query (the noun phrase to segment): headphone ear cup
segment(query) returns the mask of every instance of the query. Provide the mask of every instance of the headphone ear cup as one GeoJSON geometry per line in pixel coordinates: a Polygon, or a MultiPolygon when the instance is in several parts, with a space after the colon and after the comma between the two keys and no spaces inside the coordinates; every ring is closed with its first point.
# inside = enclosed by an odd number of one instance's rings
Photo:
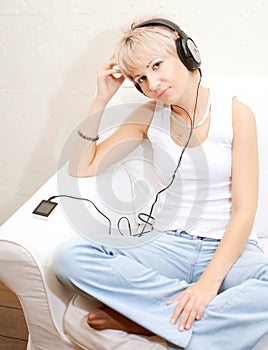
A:
{"type": "Polygon", "coordinates": [[[134,85],[139,92],[143,94],[143,92],[139,84],[138,83],[134,83],[134,85]]]}
{"type": "MultiPolygon", "coordinates": [[[[199,69],[201,65],[201,59],[200,54],[196,45],[192,39],[188,37],[186,33],[182,31],[180,27],[174,23],[168,20],[161,18],[157,18],[155,19],[148,20],[139,24],[132,29],[133,30],[144,27],[149,26],[155,26],[160,25],[165,26],[178,33],[179,37],[176,41],[176,46],[178,55],[183,63],[187,69],[191,71],[199,69]]],[[[140,91],[140,87],[136,87],[140,91]]]]}
{"type": "Polygon", "coordinates": [[[197,69],[200,68],[201,64],[201,58],[198,50],[193,40],[187,37],[188,38],[178,38],[176,41],[176,46],[178,55],[180,58],[182,62],[186,67],[188,70],[192,71],[197,69]]]}

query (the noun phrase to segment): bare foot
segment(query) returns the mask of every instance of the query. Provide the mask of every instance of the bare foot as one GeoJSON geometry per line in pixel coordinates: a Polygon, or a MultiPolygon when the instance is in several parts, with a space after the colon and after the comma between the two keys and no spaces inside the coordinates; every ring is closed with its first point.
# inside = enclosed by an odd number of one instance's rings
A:
{"type": "Polygon", "coordinates": [[[146,329],[112,309],[108,307],[102,307],[91,312],[88,316],[87,322],[89,326],[97,330],[112,329],[125,331],[129,333],[139,334],[146,335],[154,335],[150,331],[146,329]]]}

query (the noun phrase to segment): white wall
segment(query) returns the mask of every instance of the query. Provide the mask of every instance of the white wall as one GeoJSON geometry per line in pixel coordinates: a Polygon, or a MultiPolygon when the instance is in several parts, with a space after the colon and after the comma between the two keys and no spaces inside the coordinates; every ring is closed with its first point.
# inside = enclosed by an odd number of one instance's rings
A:
{"type": "Polygon", "coordinates": [[[153,15],[168,16],[182,27],[197,43],[203,57],[203,70],[206,75],[260,77],[268,75],[267,23],[268,13],[268,2],[264,0],[227,0],[223,1],[213,0],[116,0],[110,2],[106,0],[0,0],[0,200],[0,224],[16,210],[57,168],[58,159],[67,136],[77,123],[84,117],[95,89],[95,72],[107,59],[110,55],[121,29],[138,16],[153,15]]]}

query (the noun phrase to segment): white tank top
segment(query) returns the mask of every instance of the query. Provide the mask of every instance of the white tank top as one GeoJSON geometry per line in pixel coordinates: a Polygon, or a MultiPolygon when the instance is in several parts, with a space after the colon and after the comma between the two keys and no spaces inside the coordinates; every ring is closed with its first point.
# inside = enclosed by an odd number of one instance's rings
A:
{"type": "MultiPolygon", "coordinates": [[[[222,92],[211,91],[211,115],[208,135],[206,139],[201,145],[191,148],[187,148],[183,155],[181,164],[176,174],[175,180],[171,186],[159,196],[158,211],[153,213],[155,220],[154,228],[161,230],[183,230],[192,235],[221,239],[225,231],[231,215],[231,176],[233,131],[232,126],[232,96],[222,92]]],[[[170,182],[183,148],[177,145],[170,136],[170,115],[171,111],[170,106],[157,103],[152,121],[148,131],[148,137],[153,147],[153,161],[159,176],[159,187],[163,188],[170,182]]]]}

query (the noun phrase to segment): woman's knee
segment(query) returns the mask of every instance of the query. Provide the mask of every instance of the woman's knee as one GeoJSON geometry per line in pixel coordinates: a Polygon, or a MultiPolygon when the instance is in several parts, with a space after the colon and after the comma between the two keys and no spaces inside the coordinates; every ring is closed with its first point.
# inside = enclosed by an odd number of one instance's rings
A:
{"type": "Polygon", "coordinates": [[[73,239],[66,241],[56,248],[53,257],[52,263],[52,267],[57,278],[61,282],[67,285],[71,285],[71,280],[74,275],[77,274],[78,265],[77,254],[77,246],[82,243],[76,239],[73,239]]]}

